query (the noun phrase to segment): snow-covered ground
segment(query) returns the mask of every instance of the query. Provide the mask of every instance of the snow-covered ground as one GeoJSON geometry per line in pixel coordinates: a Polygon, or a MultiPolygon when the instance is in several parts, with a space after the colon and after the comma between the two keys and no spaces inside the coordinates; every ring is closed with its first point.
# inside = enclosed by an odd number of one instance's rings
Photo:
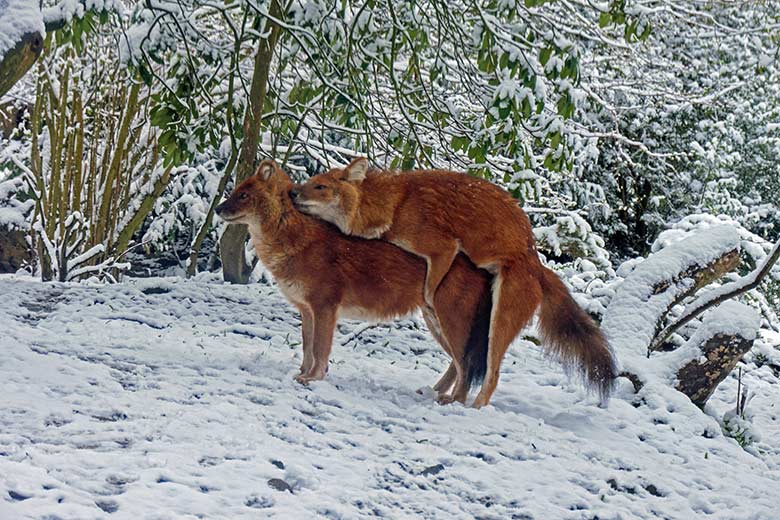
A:
{"type": "MultiPolygon", "coordinates": [[[[504,361],[502,379],[491,406],[478,411],[456,405],[442,407],[414,390],[433,383],[448,362],[418,319],[408,319],[369,328],[362,322],[341,323],[327,380],[304,388],[291,380],[300,361],[299,319],[272,285],[228,286],[209,275],[190,281],[175,279],[132,280],[118,285],[44,284],[28,279],[0,276],[0,519],[33,518],[350,518],[641,519],[776,519],[780,474],[780,382],[770,366],[747,365],[744,381],[756,395],[748,407],[754,412],[753,427],[763,437],[747,451],[721,433],[717,418],[733,406],[736,384],[732,377],[720,387],[705,413],[693,412],[682,396],[677,403],[647,395],[638,401],[625,381],[605,409],[547,360],[532,342],[518,340],[504,361]]],[[[774,339],[763,338],[763,350],[771,353],[774,339]]]]}

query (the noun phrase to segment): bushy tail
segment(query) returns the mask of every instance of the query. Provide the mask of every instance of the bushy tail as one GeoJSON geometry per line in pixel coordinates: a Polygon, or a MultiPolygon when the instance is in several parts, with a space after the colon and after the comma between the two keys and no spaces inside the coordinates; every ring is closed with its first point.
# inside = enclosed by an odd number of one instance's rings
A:
{"type": "Polygon", "coordinates": [[[489,341],[490,321],[492,309],[492,299],[490,291],[486,291],[476,310],[466,346],[464,358],[464,368],[466,375],[466,382],[469,389],[480,384],[484,379],[486,373],[489,341]]]}
{"type": "Polygon", "coordinates": [[[582,310],[569,293],[566,287],[554,272],[542,266],[542,280],[543,298],[539,313],[539,326],[544,347],[554,356],[560,360],[567,371],[578,372],[588,387],[597,390],[603,401],[609,398],[616,376],[616,364],[605,337],[591,318],[582,310]]]}

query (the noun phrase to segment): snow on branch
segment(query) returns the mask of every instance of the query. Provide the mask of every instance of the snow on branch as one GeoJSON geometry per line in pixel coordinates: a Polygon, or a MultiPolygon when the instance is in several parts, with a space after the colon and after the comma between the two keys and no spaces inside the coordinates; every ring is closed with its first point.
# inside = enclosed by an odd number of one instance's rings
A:
{"type": "Polygon", "coordinates": [[[42,40],[45,33],[42,15],[37,2],[26,0],[0,0],[0,60],[28,34],[38,34],[42,40]]]}
{"type": "Polygon", "coordinates": [[[709,292],[704,296],[689,304],[679,318],[660,332],[649,346],[650,351],[659,350],[664,341],[673,333],[708,309],[757,287],[769,273],[780,256],[780,240],[777,241],[771,252],[757,269],[735,281],[726,284],[709,292]]]}
{"type": "Polygon", "coordinates": [[[123,5],[119,2],[112,0],[60,0],[57,4],[44,8],[42,12],[46,32],[49,32],[61,29],[71,22],[75,19],[83,18],[86,13],[90,11],[97,13],[104,11],[115,11],[121,15],[123,11],[123,5]]]}
{"type": "Polygon", "coordinates": [[[41,9],[41,2],[31,0],[0,0],[0,96],[9,91],[13,85],[21,79],[37,60],[43,49],[44,38],[47,32],[56,31],[63,28],[74,20],[83,18],[87,12],[98,13],[114,11],[122,15],[122,4],[113,0],[61,0],[52,6],[41,9]]]}
{"type": "Polygon", "coordinates": [[[43,48],[44,26],[42,17],[37,3],[29,0],[0,0],[0,96],[7,92],[18,81],[37,59],[43,48]]]}
{"type": "Polygon", "coordinates": [[[733,226],[724,225],[711,228],[667,247],[640,263],[621,285],[605,312],[602,328],[622,361],[631,365],[625,367],[630,371],[641,373],[647,347],[653,342],[662,320],[675,304],[724,273],[734,268],[739,261],[740,237],[733,226]],[[634,365],[631,360],[637,361],[640,365],[634,365]]]}
{"type": "Polygon", "coordinates": [[[635,267],[619,288],[605,312],[602,327],[623,365],[623,373],[638,390],[650,382],[654,388],[673,386],[690,398],[693,403],[701,407],[719,384],[753,345],[760,323],[760,313],[753,308],[735,301],[726,301],[755,287],[770,270],[780,254],[780,244],[767,256],[759,269],[737,281],[711,291],[692,305],[670,326],[662,328],[664,320],[671,309],[703,287],[732,271],[739,265],[741,240],[737,229],[728,225],[721,225],[692,235],[655,253],[635,267]],[[704,319],[683,346],[648,359],[651,351],[657,350],[672,333],[717,304],[723,304],[704,315],[704,319]]]}

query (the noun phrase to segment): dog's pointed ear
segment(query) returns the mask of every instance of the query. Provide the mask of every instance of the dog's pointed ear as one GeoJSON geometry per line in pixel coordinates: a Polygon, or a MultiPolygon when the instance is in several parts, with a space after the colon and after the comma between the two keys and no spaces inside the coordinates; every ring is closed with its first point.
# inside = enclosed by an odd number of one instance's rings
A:
{"type": "Polygon", "coordinates": [[[278,167],[274,161],[270,159],[266,159],[261,162],[256,171],[255,174],[256,175],[263,180],[267,180],[271,177],[278,167]]]}
{"type": "Polygon", "coordinates": [[[368,160],[365,158],[356,158],[344,169],[343,174],[345,180],[353,182],[361,182],[365,177],[368,170],[368,160]]]}

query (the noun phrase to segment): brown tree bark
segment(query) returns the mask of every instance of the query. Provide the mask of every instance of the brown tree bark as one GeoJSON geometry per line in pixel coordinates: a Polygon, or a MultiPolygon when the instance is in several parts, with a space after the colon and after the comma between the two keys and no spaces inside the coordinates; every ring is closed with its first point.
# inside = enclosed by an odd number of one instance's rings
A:
{"type": "Polygon", "coordinates": [[[735,367],[737,363],[752,347],[754,340],[745,338],[738,335],[727,335],[719,333],[705,341],[701,348],[704,360],[693,359],[678,371],[678,383],[676,388],[690,398],[692,402],[702,408],[716,388],[735,367]]]}
{"type": "Polygon", "coordinates": [[[657,341],[658,335],[663,328],[663,323],[668,313],[673,307],[694,294],[702,288],[717,280],[737,268],[740,261],[739,250],[732,250],[705,266],[692,266],[673,278],[653,288],[653,294],[658,294],[677,285],[681,280],[690,279],[694,281],[690,288],[675,295],[674,299],[661,315],[656,317],[656,338],[649,350],[664,350],[663,344],[653,347],[657,341]]]}
{"type": "MultiPolygon", "coordinates": [[[[244,116],[243,129],[244,136],[240,149],[235,179],[237,185],[255,172],[263,111],[274,50],[282,28],[269,18],[266,22],[264,32],[270,31],[269,37],[259,41],[255,59],[249,102],[244,116]]],[[[220,253],[223,266],[223,277],[225,281],[244,284],[248,283],[253,266],[247,264],[245,256],[245,247],[248,237],[246,225],[228,225],[220,239],[220,253]]],[[[269,9],[269,15],[277,20],[283,15],[278,0],[272,0],[269,9]]]]}
{"type": "Polygon", "coordinates": [[[0,273],[14,273],[25,264],[32,261],[32,257],[31,252],[26,240],[27,232],[22,230],[10,230],[0,225],[0,273]]]}

